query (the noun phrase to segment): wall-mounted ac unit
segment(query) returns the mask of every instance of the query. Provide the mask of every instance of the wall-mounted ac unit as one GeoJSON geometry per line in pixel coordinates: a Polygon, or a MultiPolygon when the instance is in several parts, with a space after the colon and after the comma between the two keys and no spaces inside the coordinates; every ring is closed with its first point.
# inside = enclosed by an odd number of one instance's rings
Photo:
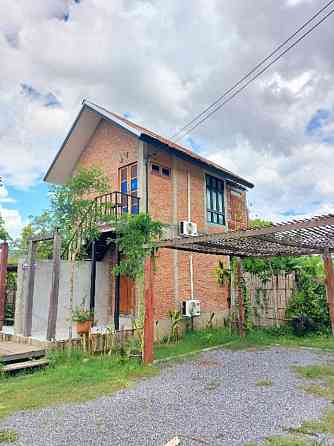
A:
{"type": "Polygon", "coordinates": [[[181,235],[190,236],[194,236],[198,235],[197,228],[197,224],[193,222],[189,221],[181,221],[180,224],[180,233],[181,235]]]}
{"type": "Polygon", "coordinates": [[[183,301],[182,304],[182,312],[183,316],[188,317],[200,316],[201,312],[200,311],[200,301],[195,299],[188,299],[190,300],[183,301]]]}

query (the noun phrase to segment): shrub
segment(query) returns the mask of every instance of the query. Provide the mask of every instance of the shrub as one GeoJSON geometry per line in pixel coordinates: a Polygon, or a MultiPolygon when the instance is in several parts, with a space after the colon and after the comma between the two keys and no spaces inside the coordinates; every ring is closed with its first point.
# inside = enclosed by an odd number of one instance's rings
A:
{"type": "Polygon", "coordinates": [[[294,331],[303,334],[316,331],[327,332],[330,326],[330,320],[325,288],[322,278],[318,276],[317,263],[313,260],[304,262],[301,268],[296,271],[297,290],[292,297],[287,310],[287,315],[291,320],[291,325],[294,331]]]}

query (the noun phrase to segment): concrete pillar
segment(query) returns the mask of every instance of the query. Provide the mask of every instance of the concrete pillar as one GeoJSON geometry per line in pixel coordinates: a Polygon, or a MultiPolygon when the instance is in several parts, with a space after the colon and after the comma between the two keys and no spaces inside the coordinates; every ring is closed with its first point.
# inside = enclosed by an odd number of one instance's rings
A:
{"type": "Polygon", "coordinates": [[[144,299],[145,308],[144,331],[144,346],[143,359],[145,364],[149,364],[153,362],[154,358],[153,343],[154,345],[154,306],[153,285],[152,280],[153,282],[153,256],[146,258],[145,268],[144,299]]]}
{"type": "Polygon", "coordinates": [[[18,264],[17,277],[17,286],[15,302],[15,309],[14,332],[15,335],[23,335],[24,327],[24,300],[25,280],[27,280],[27,274],[25,274],[25,270],[24,266],[25,264],[25,260],[21,259],[18,264]]]}
{"type": "Polygon", "coordinates": [[[6,287],[7,270],[8,258],[8,243],[4,241],[1,245],[0,260],[0,329],[1,331],[4,324],[5,314],[5,309],[6,287]]]}

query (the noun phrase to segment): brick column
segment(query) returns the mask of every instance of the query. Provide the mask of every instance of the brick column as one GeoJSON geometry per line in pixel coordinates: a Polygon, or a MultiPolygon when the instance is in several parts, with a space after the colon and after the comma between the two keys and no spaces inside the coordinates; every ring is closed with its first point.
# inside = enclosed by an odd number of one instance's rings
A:
{"type": "Polygon", "coordinates": [[[5,308],[6,286],[7,269],[8,259],[8,243],[4,241],[1,245],[0,262],[0,329],[1,331],[4,324],[5,314],[5,308]]]}

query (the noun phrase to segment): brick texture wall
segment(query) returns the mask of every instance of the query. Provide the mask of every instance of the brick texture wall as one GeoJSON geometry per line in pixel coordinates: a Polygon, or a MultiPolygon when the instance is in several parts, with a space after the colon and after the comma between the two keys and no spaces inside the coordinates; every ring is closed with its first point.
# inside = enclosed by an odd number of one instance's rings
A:
{"type": "Polygon", "coordinates": [[[137,161],[138,157],[138,139],[120,128],[104,120],[102,120],[84,151],[78,163],[78,167],[83,167],[88,168],[94,166],[99,168],[108,176],[111,191],[119,190],[118,175],[119,168],[137,161]]]}
{"type": "MultiPolygon", "coordinates": [[[[206,219],[205,188],[205,171],[197,164],[182,160],[167,152],[154,147],[146,146],[146,150],[152,155],[152,162],[171,169],[171,177],[163,177],[155,174],[149,169],[148,187],[149,197],[149,212],[153,218],[159,220],[175,229],[181,220],[191,220],[197,223],[199,232],[218,232],[227,230],[224,226],[208,224],[206,219]],[[190,200],[190,215],[188,215],[188,200],[190,200]],[[188,188],[189,181],[188,175],[190,175],[190,192],[188,188]]],[[[193,254],[165,249],[161,249],[156,260],[156,269],[154,282],[155,316],[156,320],[167,320],[169,311],[178,308],[181,302],[191,297],[190,273],[190,255],[193,259],[194,297],[200,300],[203,313],[209,317],[210,313],[214,312],[218,315],[226,314],[228,310],[228,289],[219,287],[213,271],[222,257],[202,254],[193,254]]],[[[139,140],[125,131],[102,120],[80,159],[78,166],[86,167],[97,166],[101,168],[109,178],[110,184],[110,190],[119,190],[119,183],[118,174],[119,168],[138,160],[139,140]]],[[[227,222],[229,229],[236,229],[247,225],[247,217],[246,196],[244,192],[234,191],[227,185],[225,194],[226,200],[227,222]]]]}
{"type": "MultiPolygon", "coordinates": [[[[204,315],[204,320],[207,320],[212,312],[220,316],[228,314],[228,289],[220,287],[217,283],[214,272],[219,260],[229,261],[227,259],[219,256],[200,254],[192,254],[179,251],[170,251],[165,249],[160,251],[156,261],[156,270],[154,288],[154,294],[156,303],[155,316],[157,320],[168,318],[168,310],[179,308],[182,301],[191,298],[190,256],[193,258],[193,278],[194,298],[201,300],[201,309],[204,315]]],[[[195,164],[173,157],[169,154],[152,147],[148,152],[154,152],[153,162],[171,168],[171,178],[166,178],[150,173],[149,182],[149,191],[150,215],[174,227],[181,221],[190,219],[197,224],[199,232],[225,232],[226,226],[208,224],[206,217],[206,198],[205,171],[195,164]],[[190,215],[188,215],[188,200],[190,200],[190,215]],[[188,186],[190,182],[190,192],[188,186]]],[[[226,206],[228,226],[232,229],[245,226],[247,222],[246,198],[244,192],[232,192],[230,187],[226,184],[226,206]]]]}

